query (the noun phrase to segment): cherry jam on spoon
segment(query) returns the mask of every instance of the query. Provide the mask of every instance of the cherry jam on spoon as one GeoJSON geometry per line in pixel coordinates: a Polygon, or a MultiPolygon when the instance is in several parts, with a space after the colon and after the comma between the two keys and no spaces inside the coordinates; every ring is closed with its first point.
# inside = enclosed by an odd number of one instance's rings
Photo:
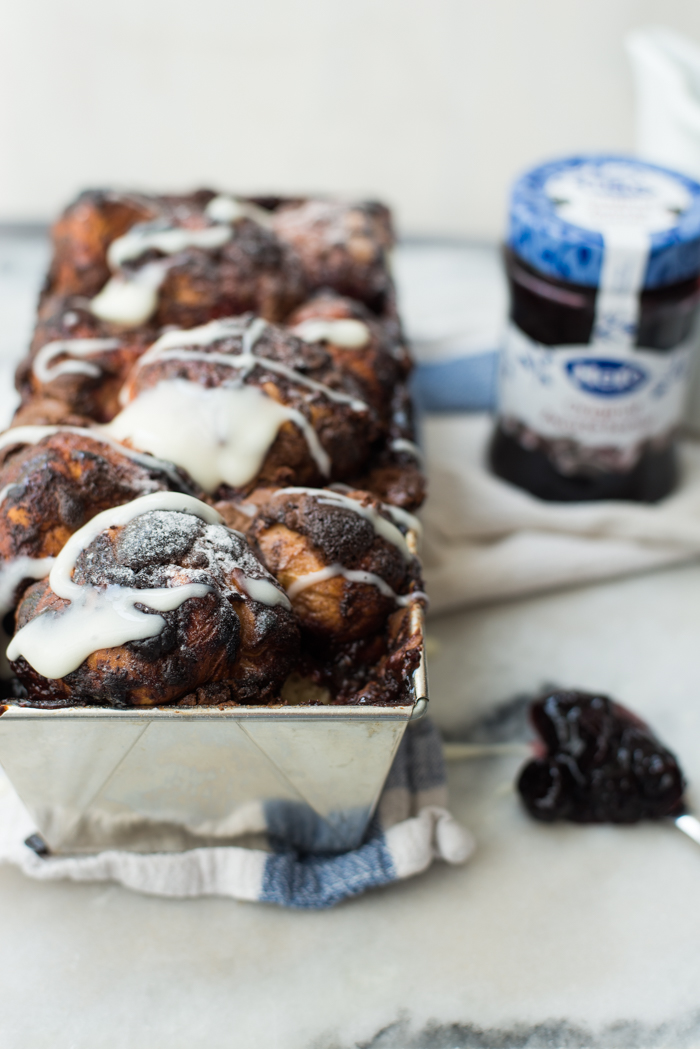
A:
{"type": "Polygon", "coordinates": [[[530,718],[541,741],[537,746],[536,757],[524,767],[518,778],[517,788],[530,815],[544,823],[564,819],[580,823],[633,823],[643,819],[672,818],[681,830],[700,844],[700,821],[686,812],[683,796],[685,781],[676,757],[664,746],[641,719],[607,697],[578,691],[554,691],[531,703],[530,718]]]}

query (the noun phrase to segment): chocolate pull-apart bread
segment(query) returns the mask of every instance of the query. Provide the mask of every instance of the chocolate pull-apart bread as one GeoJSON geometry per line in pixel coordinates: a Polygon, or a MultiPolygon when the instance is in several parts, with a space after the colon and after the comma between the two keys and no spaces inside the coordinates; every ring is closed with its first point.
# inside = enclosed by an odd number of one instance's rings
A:
{"type": "Polygon", "coordinates": [[[322,200],[242,197],[202,190],[183,196],[89,191],[68,208],[53,229],[54,253],[29,354],[16,371],[22,402],[11,429],[0,437],[0,587],[15,684],[9,686],[19,702],[46,704],[377,703],[405,703],[421,650],[418,606],[424,603],[416,545],[419,523],[409,514],[424,498],[424,481],[414,440],[407,380],[412,365],[398,319],[387,255],[394,241],[389,212],[381,205],[322,200]]]}

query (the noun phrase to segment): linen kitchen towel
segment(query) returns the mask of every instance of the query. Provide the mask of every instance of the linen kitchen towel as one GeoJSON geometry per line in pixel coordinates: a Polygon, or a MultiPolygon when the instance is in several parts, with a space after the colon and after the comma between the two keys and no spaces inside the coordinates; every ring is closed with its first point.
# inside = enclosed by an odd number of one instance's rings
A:
{"type": "MultiPolygon", "coordinates": [[[[26,875],[37,880],[114,881],[141,893],[172,897],[225,896],[241,900],[272,903],[294,908],[323,909],[370,889],[420,874],[437,858],[453,864],[465,863],[475,847],[471,835],[448,813],[445,766],[440,735],[427,718],[409,727],[396,754],[366,841],[357,849],[337,856],[300,847],[304,821],[293,821],[274,804],[266,806],[268,850],[232,846],[194,848],[185,852],[148,854],[109,850],[93,856],[42,856],[25,842],[35,833],[31,818],[5,778],[0,783],[0,862],[16,864],[26,875]]],[[[263,830],[258,824],[250,830],[263,830]]]]}
{"type": "Polygon", "coordinates": [[[430,495],[421,514],[425,529],[423,554],[425,579],[433,613],[567,585],[579,584],[646,570],[693,559],[700,555],[700,442],[689,440],[680,443],[681,485],[672,495],[654,505],[625,502],[553,503],[540,500],[492,475],[487,466],[487,449],[494,422],[488,413],[426,414],[421,421],[430,495]]]}

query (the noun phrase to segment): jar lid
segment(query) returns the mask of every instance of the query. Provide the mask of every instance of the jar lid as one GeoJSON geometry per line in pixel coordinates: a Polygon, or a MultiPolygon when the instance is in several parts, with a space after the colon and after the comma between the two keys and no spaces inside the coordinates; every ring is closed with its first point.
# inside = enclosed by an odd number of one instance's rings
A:
{"type": "Polygon", "coordinates": [[[651,289],[676,283],[700,274],[700,184],[682,174],[630,157],[607,155],[585,155],[546,163],[523,174],[512,189],[507,242],[517,256],[543,274],[578,285],[599,286],[607,240],[641,236],[647,246],[648,258],[642,287],[651,289]]]}

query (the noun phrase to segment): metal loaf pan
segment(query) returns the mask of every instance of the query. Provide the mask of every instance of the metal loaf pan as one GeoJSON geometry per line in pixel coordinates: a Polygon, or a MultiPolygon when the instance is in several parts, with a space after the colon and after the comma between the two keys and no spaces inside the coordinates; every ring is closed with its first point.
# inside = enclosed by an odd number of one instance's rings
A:
{"type": "MultiPolygon", "coordinates": [[[[407,723],[424,715],[428,701],[424,643],[420,663],[407,684],[407,704],[393,707],[315,706],[114,709],[101,707],[81,707],[50,710],[7,705],[0,718],[0,762],[51,852],[69,854],[98,852],[111,847],[136,851],[178,851],[202,845],[234,844],[261,847],[269,835],[308,851],[346,851],[361,843],[407,723]]],[[[413,631],[423,631],[423,609],[412,604],[413,631]]]]}

